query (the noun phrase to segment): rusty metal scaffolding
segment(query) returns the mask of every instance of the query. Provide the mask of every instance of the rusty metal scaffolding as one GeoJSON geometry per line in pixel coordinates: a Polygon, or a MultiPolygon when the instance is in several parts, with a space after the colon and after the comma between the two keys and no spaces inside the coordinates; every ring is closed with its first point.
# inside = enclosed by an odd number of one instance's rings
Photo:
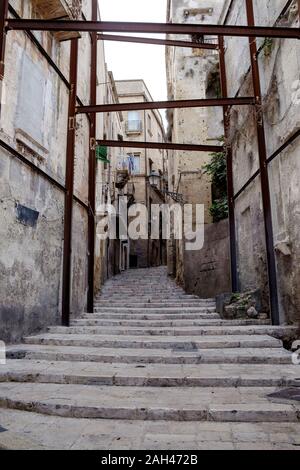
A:
{"type": "MultiPolygon", "coordinates": [[[[181,108],[223,106],[224,122],[225,148],[227,157],[228,191],[232,283],[233,292],[238,290],[237,258],[235,216],[235,201],[260,174],[262,194],[269,282],[271,315],[273,324],[279,324],[279,315],[275,256],[274,247],[268,164],[300,135],[299,130],[269,158],[267,156],[259,72],[256,38],[261,37],[289,39],[300,39],[300,28],[274,27],[255,26],[254,17],[253,0],[245,0],[247,19],[247,26],[152,23],[104,22],[97,21],[97,0],[92,0],[92,20],[41,20],[20,18],[10,5],[8,0],[1,0],[0,7],[0,86],[4,76],[6,34],[12,30],[20,30],[25,32],[70,91],[67,135],[66,180],[64,186],[29,161],[6,143],[0,140],[0,146],[27,165],[65,193],[63,280],[62,321],[63,325],[69,325],[70,317],[72,231],[73,200],[77,202],[88,211],[88,312],[94,312],[94,261],[95,239],[95,181],[96,112],[108,112],[168,108],[181,108]],[[217,50],[219,54],[222,98],[211,100],[194,100],[142,103],[132,103],[108,105],[97,104],[97,40],[125,42],[217,50]],[[46,31],[61,31],[90,32],[91,42],[90,104],[85,107],[76,94],[77,86],[78,52],[78,38],[71,40],[70,67],[70,79],[66,78],[32,33],[33,30],[46,31]],[[234,194],[233,155],[229,141],[230,125],[230,108],[236,105],[255,106],[259,160],[259,169],[236,194],[234,194]],[[225,36],[248,37],[254,93],[254,97],[238,98],[228,98],[224,39],[225,36]],[[88,117],[90,138],[89,153],[89,171],[88,206],[74,195],[74,163],[76,114],[84,113],[88,117]],[[188,35],[197,34],[219,38],[217,43],[206,41],[200,43],[171,39],[157,39],[103,34],[108,32],[127,33],[158,33],[188,35]],[[13,18],[8,18],[8,11],[12,14],[13,18]]],[[[213,152],[223,150],[224,146],[155,143],[101,140],[101,144],[113,147],[134,147],[213,152]]],[[[300,0],[298,0],[299,12],[300,18],[300,0]]]]}

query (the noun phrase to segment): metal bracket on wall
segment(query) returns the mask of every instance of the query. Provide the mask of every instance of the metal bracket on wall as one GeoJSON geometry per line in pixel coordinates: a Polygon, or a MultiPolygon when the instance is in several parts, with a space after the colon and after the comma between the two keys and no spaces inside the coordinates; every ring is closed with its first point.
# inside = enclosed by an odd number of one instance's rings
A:
{"type": "Polygon", "coordinates": [[[76,117],[69,117],[69,131],[75,131],[76,129],[76,117]]]}

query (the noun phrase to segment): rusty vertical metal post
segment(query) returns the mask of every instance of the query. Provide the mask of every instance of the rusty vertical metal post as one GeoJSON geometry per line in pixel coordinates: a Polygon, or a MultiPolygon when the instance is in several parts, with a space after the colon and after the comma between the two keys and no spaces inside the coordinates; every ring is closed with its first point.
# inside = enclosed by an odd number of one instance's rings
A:
{"type": "MultiPolygon", "coordinates": [[[[227,180],[228,202],[229,220],[230,242],[231,273],[232,292],[238,292],[238,281],[237,258],[236,233],[235,220],[234,184],[233,179],[233,172],[232,149],[229,143],[230,133],[230,106],[223,106],[224,126],[224,130],[227,166],[227,180]]],[[[226,69],[224,36],[219,36],[219,52],[220,72],[221,90],[223,98],[228,98],[228,93],[226,69]]]]}
{"type": "Polygon", "coordinates": [[[4,72],[5,64],[4,66],[5,54],[6,35],[5,26],[5,22],[7,18],[8,12],[8,0],[1,0],[0,5],[0,115],[1,117],[2,97],[2,88],[4,76],[4,72]]]}
{"type": "MultiPolygon", "coordinates": [[[[88,313],[94,313],[94,267],[95,245],[95,221],[96,199],[96,154],[95,150],[96,142],[96,114],[91,112],[90,119],[90,139],[89,162],[89,189],[88,193],[89,203],[88,226],[88,288],[87,309],[88,313]]],[[[91,57],[90,80],[90,105],[97,105],[97,46],[98,40],[96,31],[91,34],[91,57]]],[[[98,16],[98,0],[92,0],[92,20],[97,22],[98,16]]]]}
{"type": "Polygon", "coordinates": [[[71,281],[72,277],[71,273],[72,257],[72,230],[73,208],[74,181],[75,159],[75,144],[76,122],[75,110],[76,106],[77,80],[78,70],[78,39],[71,39],[70,62],[70,84],[68,116],[67,142],[66,163],[66,171],[65,184],[66,190],[65,199],[64,222],[64,240],[63,263],[62,307],[62,324],[69,327],[70,317],[71,295],[71,281]]]}
{"type": "MultiPolygon", "coordinates": [[[[258,146],[259,161],[261,176],[261,185],[263,208],[265,231],[269,284],[269,291],[272,323],[275,325],[280,325],[277,283],[277,274],[273,232],[271,204],[270,189],[268,171],[266,142],[264,126],[264,120],[262,106],[262,100],[258,59],[256,38],[249,38],[251,65],[254,92],[256,103],[256,119],[258,146]]],[[[247,22],[248,26],[255,26],[253,0],[246,0],[247,22]]]]}

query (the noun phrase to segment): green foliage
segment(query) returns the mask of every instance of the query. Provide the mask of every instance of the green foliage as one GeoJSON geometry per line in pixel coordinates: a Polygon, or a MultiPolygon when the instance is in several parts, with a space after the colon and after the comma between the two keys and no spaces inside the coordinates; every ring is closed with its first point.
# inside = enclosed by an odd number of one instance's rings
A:
{"type": "MultiPolygon", "coordinates": [[[[227,183],[227,175],[226,156],[225,152],[220,152],[216,153],[211,153],[211,161],[203,167],[204,172],[210,175],[212,184],[213,202],[210,208],[210,212],[213,218],[213,222],[218,222],[228,217],[227,183]]],[[[219,138],[220,142],[224,142],[224,138],[219,138]]]]}
{"type": "Polygon", "coordinates": [[[268,57],[271,55],[273,49],[274,43],[273,39],[271,38],[265,38],[262,48],[264,50],[264,54],[267,58],[268,57]]]}
{"type": "Polygon", "coordinates": [[[228,205],[227,196],[226,196],[222,199],[214,200],[210,208],[210,213],[213,218],[213,222],[218,222],[227,218],[228,216],[228,205]]]}

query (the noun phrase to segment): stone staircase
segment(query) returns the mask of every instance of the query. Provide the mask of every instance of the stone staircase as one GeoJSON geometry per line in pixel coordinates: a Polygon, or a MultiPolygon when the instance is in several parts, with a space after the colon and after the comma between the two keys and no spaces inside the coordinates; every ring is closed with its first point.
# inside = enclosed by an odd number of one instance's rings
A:
{"type": "Polygon", "coordinates": [[[50,327],[46,333],[24,338],[24,344],[9,347],[7,364],[0,367],[0,425],[18,433],[25,428],[32,438],[43,447],[71,448],[99,448],[104,444],[110,448],[188,448],[294,448],[300,445],[300,402],[269,397],[275,392],[284,388],[300,387],[300,367],[292,364],[291,353],[282,348],[283,335],[296,334],[294,327],[273,327],[266,320],[223,321],[216,312],[214,299],[203,299],[187,294],[167,277],[165,268],[154,268],[126,272],[108,281],[97,298],[95,312],[73,320],[70,327],[50,327]],[[42,437],[41,428],[49,419],[56,429],[42,437]],[[83,437],[81,421],[88,436],[83,437]],[[62,431],[58,441],[57,429],[62,431]],[[129,443],[128,435],[134,436],[129,443]],[[258,432],[263,438],[255,437],[258,432]]]}

